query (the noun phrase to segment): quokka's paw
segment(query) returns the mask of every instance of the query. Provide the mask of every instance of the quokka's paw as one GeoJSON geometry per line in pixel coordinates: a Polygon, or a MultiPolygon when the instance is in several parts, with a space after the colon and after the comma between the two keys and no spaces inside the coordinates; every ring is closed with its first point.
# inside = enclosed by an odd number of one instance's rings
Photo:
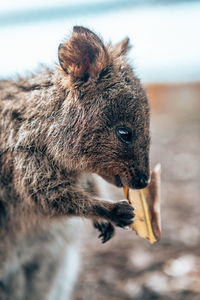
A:
{"type": "Polygon", "coordinates": [[[94,227],[98,229],[100,232],[100,236],[99,234],[98,238],[101,238],[103,244],[104,243],[106,242],[113,237],[114,233],[114,227],[111,223],[106,221],[102,222],[95,221],[94,223],[94,227]]]}
{"type": "Polygon", "coordinates": [[[122,228],[130,225],[133,223],[135,214],[134,213],[134,209],[132,205],[129,205],[127,201],[123,200],[114,204],[114,206],[110,212],[110,220],[117,226],[122,227],[122,228]]]}

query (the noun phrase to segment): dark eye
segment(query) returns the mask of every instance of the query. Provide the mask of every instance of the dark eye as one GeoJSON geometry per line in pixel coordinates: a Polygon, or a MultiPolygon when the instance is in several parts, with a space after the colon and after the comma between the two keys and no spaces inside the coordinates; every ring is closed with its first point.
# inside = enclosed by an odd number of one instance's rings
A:
{"type": "Polygon", "coordinates": [[[116,131],[116,134],[119,140],[128,145],[132,145],[132,130],[129,128],[125,126],[121,126],[123,127],[117,127],[115,131],[116,131]]]}

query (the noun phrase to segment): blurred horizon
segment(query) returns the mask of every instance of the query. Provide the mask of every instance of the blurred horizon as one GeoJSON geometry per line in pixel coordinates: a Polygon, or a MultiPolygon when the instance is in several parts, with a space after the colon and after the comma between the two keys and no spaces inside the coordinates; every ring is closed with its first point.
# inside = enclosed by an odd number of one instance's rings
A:
{"type": "Polygon", "coordinates": [[[36,71],[41,63],[53,67],[57,61],[57,47],[64,37],[69,36],[74,25],[80,25],[88,27],[101,36],[106,43],[112,42],[114,44],[128,36],[133,47],[129,54],[129,60],[134,67],[136,73],[144,83],[165,82],[188,82],[200,80],[200,43],[197,38],[200,26],[200,1],[166,0],[162,1],[154,0],[108,0],[85,0],[68,1],[64,0],[52,1],[54,0],[32,1],[18,0],[14,2],[10,0],[4,1],[0,0],[0,37],[1,41],[0,58],[0,78],[13,77],[16,73],[23,76],[30,72],[36,71]]]}

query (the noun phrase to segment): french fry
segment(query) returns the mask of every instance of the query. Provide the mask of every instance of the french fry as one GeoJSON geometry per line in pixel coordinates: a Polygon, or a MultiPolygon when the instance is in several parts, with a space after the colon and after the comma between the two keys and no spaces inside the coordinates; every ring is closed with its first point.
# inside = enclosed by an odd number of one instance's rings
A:
{"type": "Polygon", "coordinates": [[[160,240],[161,236],[161,231],[160,208],[160,179],[161,167],[159,163],[151,173],[151,177],[149,185],[145,188],[141,190],[135,190],[124,187],[124,191],[125,197],[129,203],[133,205],[135,209],[135,215],[134,222],[130,227],[141,237],[149,240],[151,244],[155,243],[155,242],[160,240]]]}

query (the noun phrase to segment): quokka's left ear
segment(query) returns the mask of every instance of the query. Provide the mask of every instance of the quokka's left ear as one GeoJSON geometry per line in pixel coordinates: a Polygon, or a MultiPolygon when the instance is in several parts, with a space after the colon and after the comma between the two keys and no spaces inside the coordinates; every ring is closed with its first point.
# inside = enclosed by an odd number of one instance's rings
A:
{"type": "Polygon", "coordinates": [[[99,37],[94,33],[88,29],[80,26],[75,26],[71,37],[69,40],[61,44],[58,49],[58,56],[60,65],[63,70],[70,76],[72,80],[78,79],[86,82],[87,81],[94,78],[108,65],[109,61],[109,57],[106,49],[103,43],[99,37]]]}

